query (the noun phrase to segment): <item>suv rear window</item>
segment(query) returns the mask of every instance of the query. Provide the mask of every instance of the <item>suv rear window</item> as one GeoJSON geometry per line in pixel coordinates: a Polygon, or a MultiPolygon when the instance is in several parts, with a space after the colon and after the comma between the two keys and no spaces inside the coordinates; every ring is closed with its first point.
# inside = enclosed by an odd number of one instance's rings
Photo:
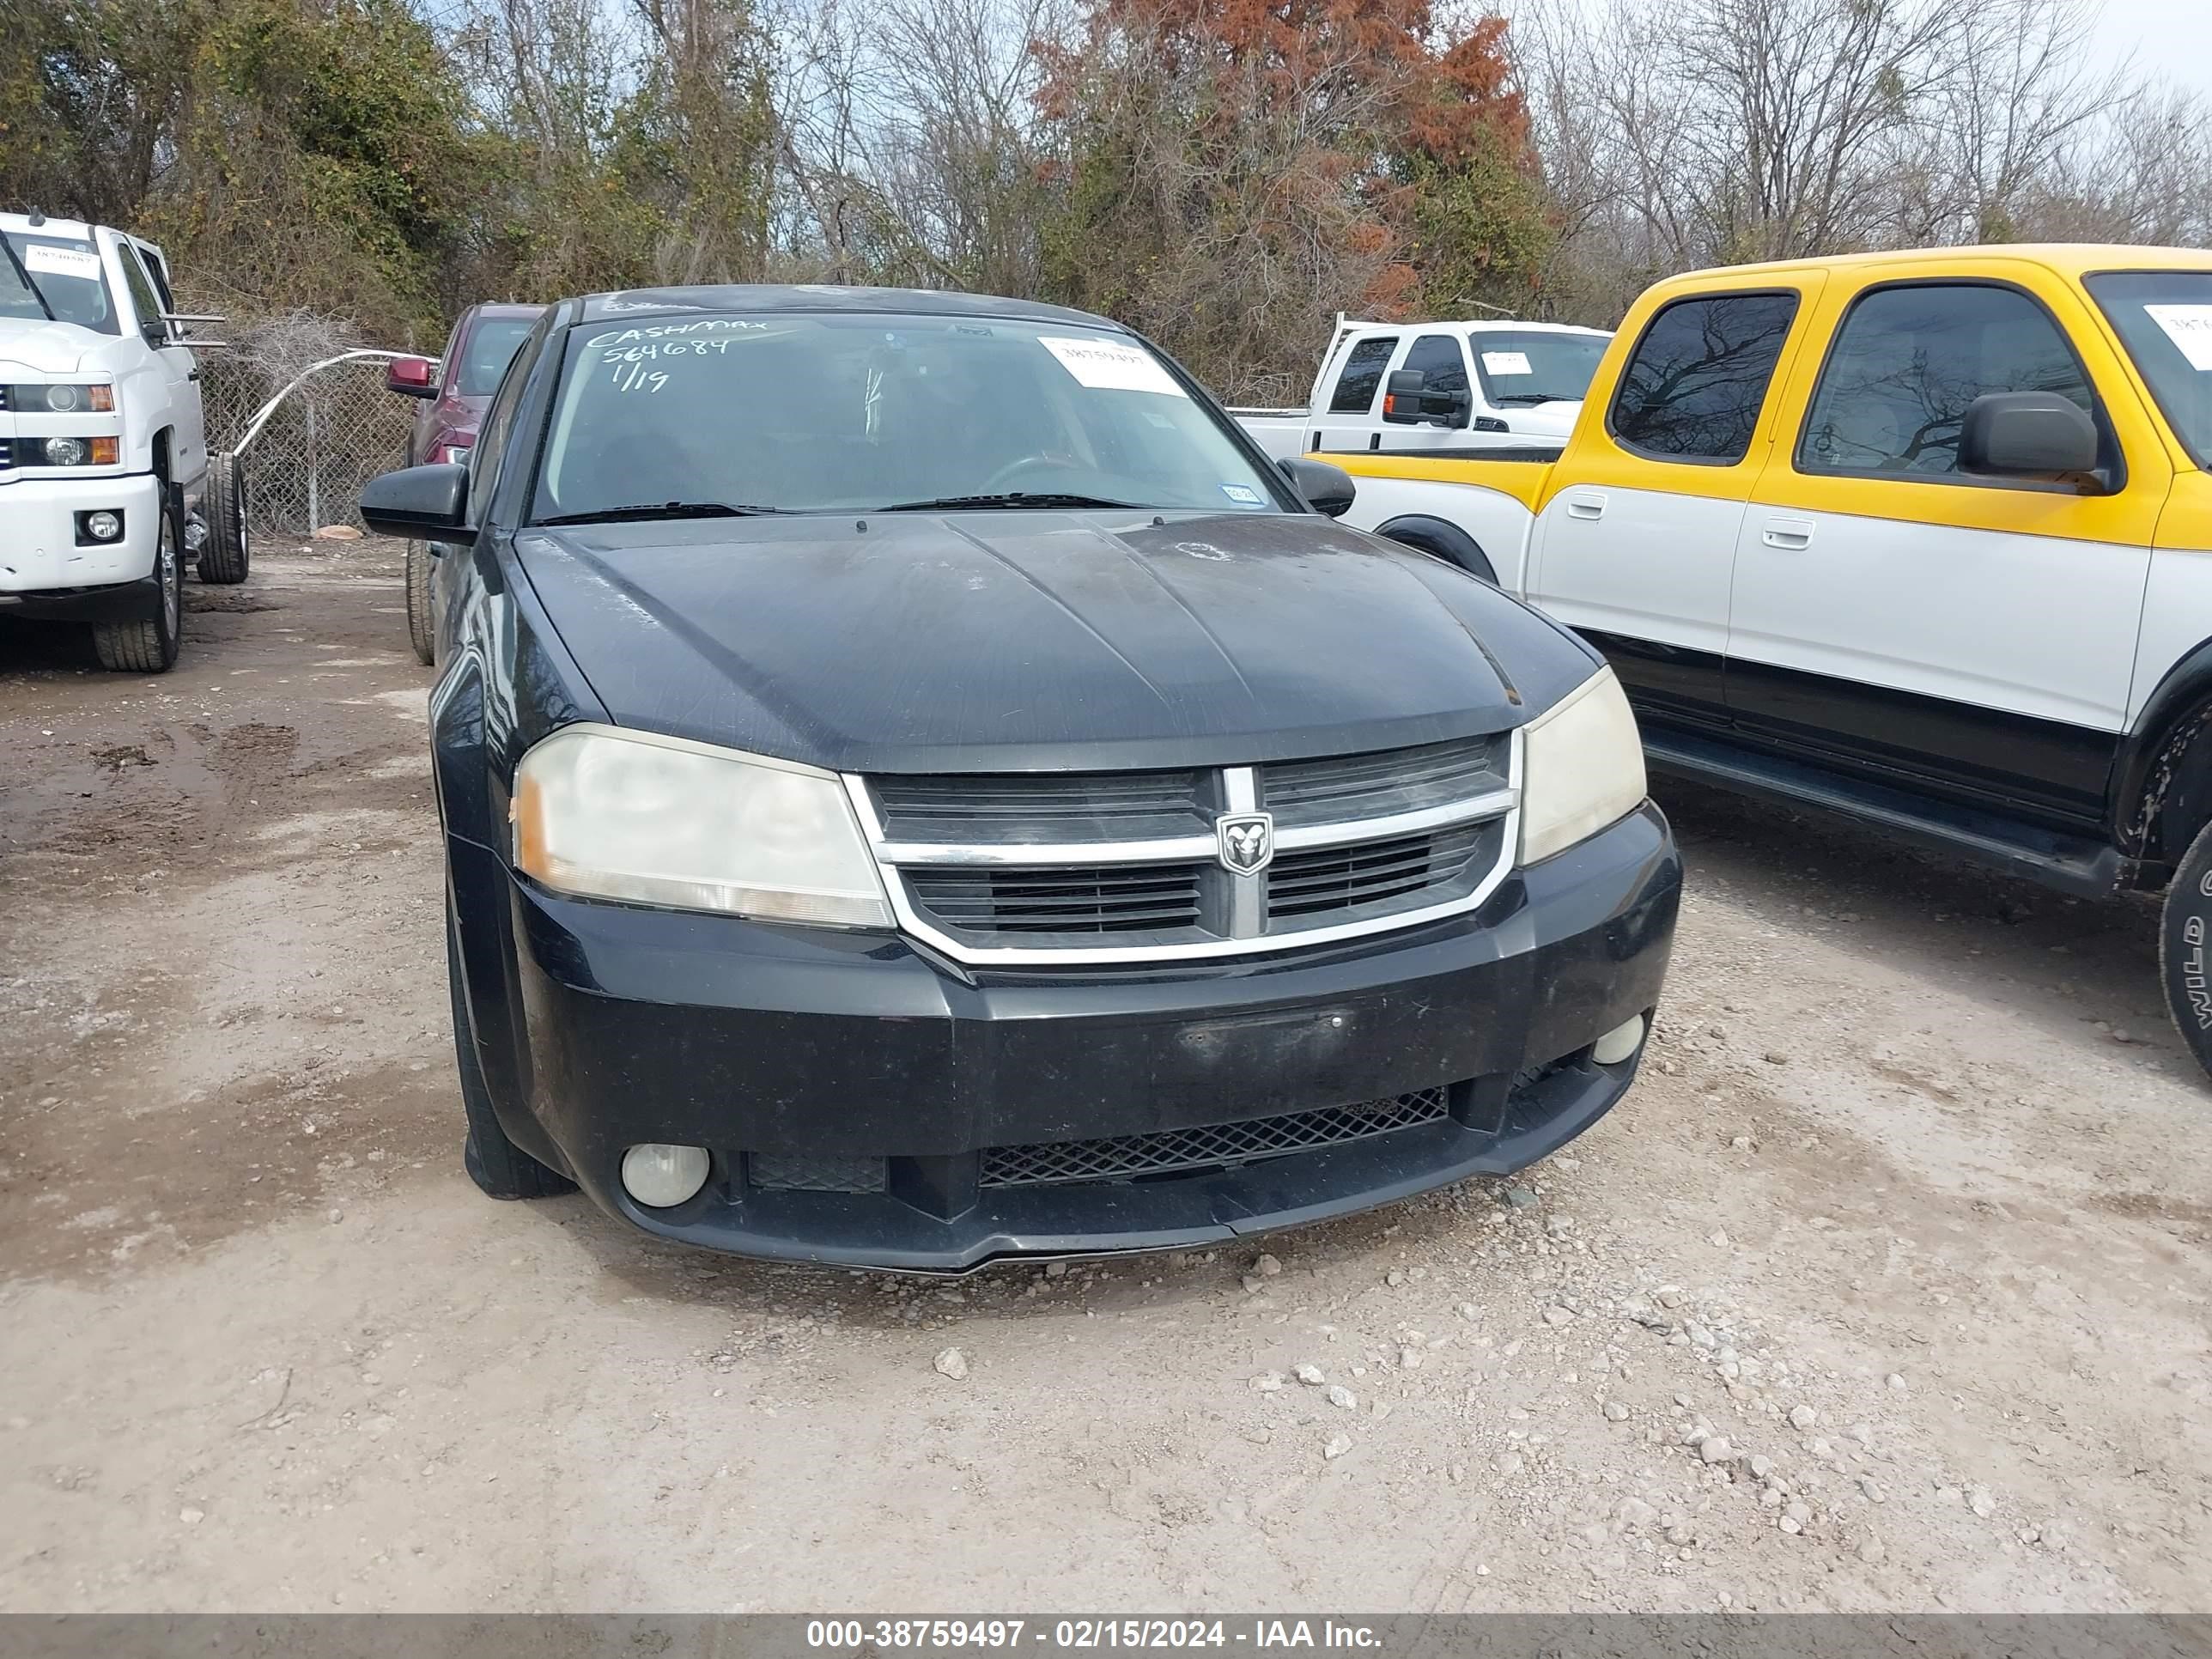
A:
{"type": "Polygon", "coordinates": [[[1651,319],[1625,368],[1607,422],[1613,435],[1627,448],[1660,459],[1730,465],[1744,459],[1798,302],[1796,293],[1770,291],[1694,297],[1672,302],[1651,319]]]}
{"type": "Polygon", "coordinates": [[[1372,337],[1356,343],[1348,354],[1328,408],[1331,413],[1364,413],[1370,409],[1380,387],[1385,367],[1396,349],[1398,337],[1372,337]]]}

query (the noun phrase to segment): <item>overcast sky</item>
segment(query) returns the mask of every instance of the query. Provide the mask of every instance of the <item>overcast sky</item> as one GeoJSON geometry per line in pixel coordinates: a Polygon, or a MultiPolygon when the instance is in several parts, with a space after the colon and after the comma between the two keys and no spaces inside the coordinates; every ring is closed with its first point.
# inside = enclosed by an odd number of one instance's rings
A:
{"type": "Polygon", "coordinates": [[[2108,61],[2117,62],[2133,52],[2137,68],[2161,75],[2177,83],[2212,96],[2212,0],[2106,0],[2095,35],[2108,61]]]}

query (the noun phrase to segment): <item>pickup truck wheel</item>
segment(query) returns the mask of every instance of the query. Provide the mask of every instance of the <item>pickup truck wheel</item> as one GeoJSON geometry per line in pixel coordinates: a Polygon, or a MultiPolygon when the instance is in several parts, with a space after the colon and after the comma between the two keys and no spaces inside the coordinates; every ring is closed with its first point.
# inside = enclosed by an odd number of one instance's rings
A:
{"type": "Polygon", "coordinates": [[[94,628],[94,651],[102,667],[115,672],[159,673],[169,671],[178,658],[181,629],[182,552],[181,504],[173,490],[159,518],[154,573],[156,579],[156,603],[151,617],[96,623],[94,628]]]}
{"type": "Polygon", "coordinates": [[[448,901],[447,933],[449,994],[459,1082],[467,1125],[463,1162],[471,1178],[484,1194],[497,1200],[529,1200],[574,1192],[575,1185],[516,1146],[500,1127],[473,1045],[462,988],[458,933],[448,901]]]}
{"type": "Polygon", "coordinates": [[[2171,1015],[2182,1037],[2202,1067],[2212,1073],[2212,823],[2202,828],[2180,859],[2165,897],[2160,924],[2160,975],[2171,1015]]]}
{"type": "Polygon", "coordinates": [[[216,457],[209,475],[204,507],[210,532],[196,566],[200,580],[211,584],[235,584],[246,580],[250,563],[244,483],[240,464],[234,454],[225,453],[216,457]]]}
{"type": "Polygon", "coordinates": [[[425,665],[434,663],[434,629],[430,588],[431,561],[426,543],[410,540],[405,544],[404,561],[406,617],[411,645],[419,661],[425,665]]]}

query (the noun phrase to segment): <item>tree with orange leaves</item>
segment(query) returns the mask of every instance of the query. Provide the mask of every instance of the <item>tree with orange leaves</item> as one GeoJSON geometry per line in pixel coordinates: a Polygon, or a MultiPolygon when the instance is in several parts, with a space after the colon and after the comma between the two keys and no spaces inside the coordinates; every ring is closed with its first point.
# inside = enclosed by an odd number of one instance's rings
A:
{"type": "Polygon", "coordinates": [[[1436,314],[1520,294],[1547,236],[1522,108],[1504,52],[1505,21],[1492,16],[1455,33],[1440,27],[1428,0],[1091,0],[1073,43],[1047,48],[1043,105],[1055,210],[1044,228],[1046,285],[1060,298],[1119,316],[1160,338],[1215,385],[1237,395],[1283,396],[1304,384],[1334,311],[1436,314]]]}

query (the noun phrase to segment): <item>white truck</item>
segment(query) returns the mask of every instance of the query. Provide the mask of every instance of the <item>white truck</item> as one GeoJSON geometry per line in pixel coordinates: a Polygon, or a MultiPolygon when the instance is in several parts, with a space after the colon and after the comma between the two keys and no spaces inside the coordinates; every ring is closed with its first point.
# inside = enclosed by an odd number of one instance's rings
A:
{"type": "Polygon", "coordinates": [[[1307,407],[1294,409],[1237,408],[1229,411],[1274,459],[1327,452],[1481,452],[1563,446],[1580,411],[1582,397],[1612,336],[1605,330],[1504,319],[1399,325],[1351,320],[1340,314],[1335,336],[1321,364],[1307,407]]]}
{"type": "Polygon", "coordinates": [[[109,670],[161,673],[174,664],[180,635],[182,565],[191,553],[204,582],[243,581],[249,554],[242,487],[234,457],[209,458],[195,348],[220,343],[187,339],[183,325],[215,320],[177,313],[165,258],[155,246],[112,228],[33,215],[0,214],[0,617],[90,623],[98,660],[109,670]]]}

